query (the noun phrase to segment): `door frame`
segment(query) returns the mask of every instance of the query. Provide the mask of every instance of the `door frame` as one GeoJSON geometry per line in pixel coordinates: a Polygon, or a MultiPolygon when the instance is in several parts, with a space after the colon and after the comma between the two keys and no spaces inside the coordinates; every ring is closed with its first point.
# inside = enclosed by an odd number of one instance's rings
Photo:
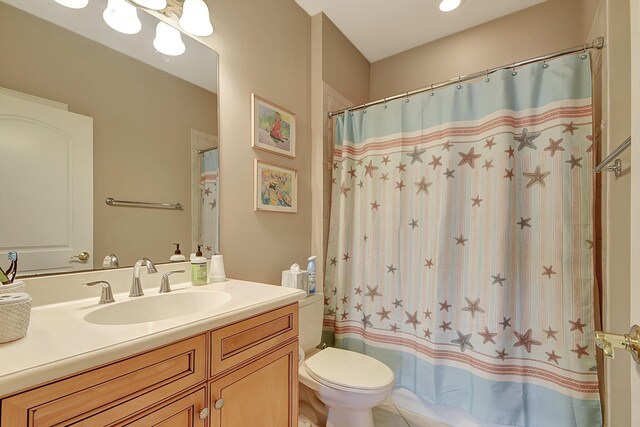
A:
{"type": "MultiPolygon", "coordinates": [[[[634,308],[634,304],[640,303],[640,0],[630,0],[631,38],[631,133],[632,140],[631,153],[631,234],[630,263],[631,267],[630,276],[630,319],[632,324],[640,324],[640,309],[634,308]],[[633,145],[638,146],[636,150],[633,145]],[[634,222],[634,218],[639,220],[634,222]]],[[[631,359],[630,377],[631,425],[636,426],[640,425],[640,407],[633,403],[640,401],[640,367],[631,359]]]]}

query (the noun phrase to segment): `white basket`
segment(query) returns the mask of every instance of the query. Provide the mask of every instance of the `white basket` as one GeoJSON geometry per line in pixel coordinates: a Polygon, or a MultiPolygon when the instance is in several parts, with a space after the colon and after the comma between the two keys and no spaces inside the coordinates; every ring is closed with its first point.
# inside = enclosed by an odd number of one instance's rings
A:
{"type": "Polygon", "coordinates": [[[25,292],[25,287],[26,287],[24,282],[19,280],[17,280],[12,283],[7,285],[4,285],[0,284],[0,294],[9,293],[20,293],[25,292]]]}
{"type": "Polygon", "coordinates": [[[4,343],[16,340],[25,336],[29,325],[32,298],[26,293],[4,293],[0,295],[0,343],[4,343]]]}

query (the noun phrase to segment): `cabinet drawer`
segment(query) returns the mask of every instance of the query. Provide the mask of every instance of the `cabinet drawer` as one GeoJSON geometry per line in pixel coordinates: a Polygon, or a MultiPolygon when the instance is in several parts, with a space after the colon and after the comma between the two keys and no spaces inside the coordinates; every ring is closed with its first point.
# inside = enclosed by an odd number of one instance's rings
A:
{"type": "MultiPolygon", "coordinates": [[[[117,427],[173,427],[177,426],[184,427],[206,427],[206,418],[200,418],[200,412],[207,406],[206,387],[203,386],[196,390],[182,395],[164,404],[157,406],[134,418],[123,423],[118,423],[117,427]]],[[[103,424],[96,422],[94,426],[103,424]]]]}
{"type": "Polygon", "coordinates": [[[298,304],[294,303],[287,306],[221,328],[211,332],[211,352],[210,377],[215,376],[264,352],[273,347],[281,344],[298,335],[298,304]]]}
{"type": "Polygon", "coordinates": [[[103,425],[131,415],[193,386],[205,380],[205,334],[185,340],[80,374],[2,400],[2,426],[47,426],[61,424],[79,423],[99,412],[105,414],[102,420],[103,425]]]}

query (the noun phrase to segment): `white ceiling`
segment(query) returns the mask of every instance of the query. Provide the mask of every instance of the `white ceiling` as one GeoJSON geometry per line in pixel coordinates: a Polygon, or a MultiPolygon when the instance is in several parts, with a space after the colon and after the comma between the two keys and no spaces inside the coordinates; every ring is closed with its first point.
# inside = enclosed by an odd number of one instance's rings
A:
{"type": "Polygon", "coordinates": [[[462,5],[455,11],[447,13],[441,12],[438,7],[440,0],[295,0],[311,16],[323,12],[346,36],[370,62],[376,61],[412,48],[535,5],[547,0],[464,0],[462,5]]]}

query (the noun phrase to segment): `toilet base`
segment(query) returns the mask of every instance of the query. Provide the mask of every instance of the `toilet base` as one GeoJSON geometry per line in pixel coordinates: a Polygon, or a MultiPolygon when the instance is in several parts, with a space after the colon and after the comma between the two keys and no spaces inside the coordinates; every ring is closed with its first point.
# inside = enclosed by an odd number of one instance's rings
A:
{"type": "Polygon", "coordinates": [[[350,408],[347,410],[340,408],[328,407],[328,413],[326,427],[374,427],[372,409],[363,409],[357,410],[350,408]]]}

